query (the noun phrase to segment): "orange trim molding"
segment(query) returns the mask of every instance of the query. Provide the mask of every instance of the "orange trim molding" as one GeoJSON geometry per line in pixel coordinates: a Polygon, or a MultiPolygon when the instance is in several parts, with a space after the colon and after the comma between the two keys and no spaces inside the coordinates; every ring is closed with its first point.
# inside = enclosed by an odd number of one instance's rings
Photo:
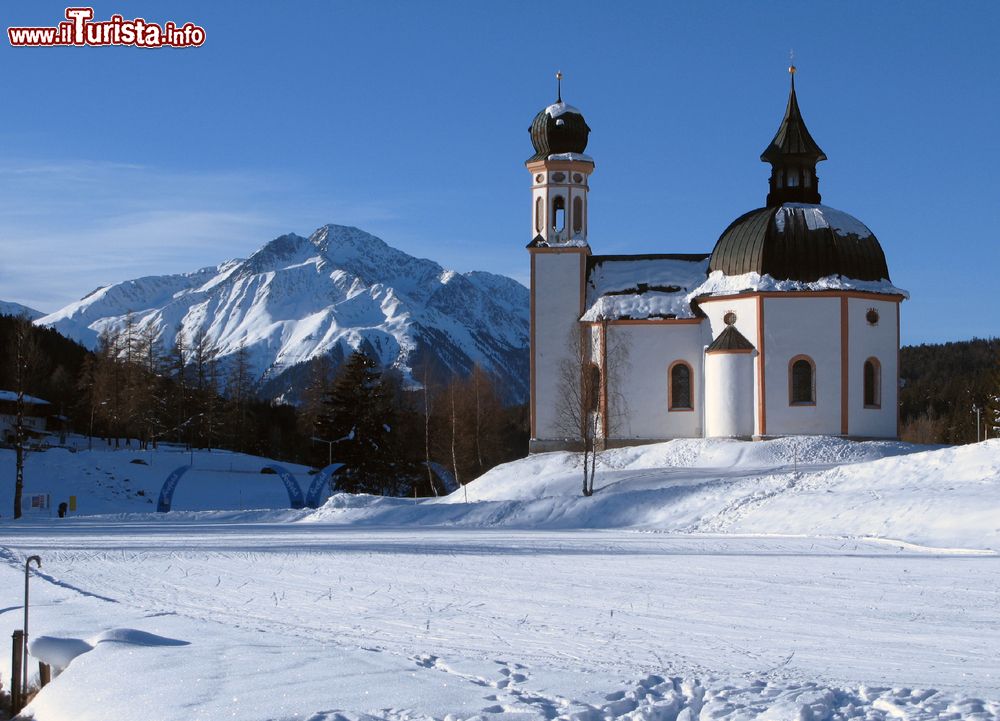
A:
{"type": "Polygon", "coordinates": [[[877,357],[872,356],[866,359],[864,365],[867,366],[870,362],[873,367],[873,380],[874,386],[873,390],[874,404],[867,404],[867,390],[865,382],[866,378],[863,365],[862,384],[862,404],[865,409],[881,409],[882,405],[881,401],[882,393],[882,366],[877,357]]]}
{"type": "Polygon", "coordinates": [[[816,407],[817,390],[816,363],[809,355],[800,354],[791,358],[788,363],[788,405],[791,407],[816,407]],[[809,363],[811,370],[811,395],[812,399],[810,402],[800,401],[797,402],[793,401],[793,366],[798,362],[803,360],[809,363]]]}
{"type": "Polygon", "coordinates": [[[540,246],[542,247],[531,247],[526,249],[532,254],[541,253],[578,253],[586,255],[590,255],[590,251],[589,247],[572,246],[562,247],[540,246]]]}
{"type": "MultiPolygon", "coordinates": [[[[840,307],[841,319],[841,434],[845,436],[849,434],[849,343],[849,323],[848,298],[845,294],[841,299],[840,307]]],[[[814,384],[815,382],[815,368],[814,370],[814,384]]]]}
{"type": "Polygon", "coordinates": [[[530,348],[529,359],[530,427],[530,438],[537,438],[536,427],[536,405],[537,401],[536,382],[536,299],[535,295],[536,283],[536,266],[534,252],[530,256],[529,323],[529,340],[530,348]]]}
{"type": "Polygon", "coordinates": [[[602,372],[601,385],[601,411],[602,433],[604,439],[607,440],[609,435],[608,400],[608,387],[610,379],[610,370],[608,367],[608,355],[607,351],[608,343],[608,326],[606,321],[601,328],[600,348],[602,372]]]}
{"type": "Polygon", "coordinates": [[[758,432],[759,436],[765,436],[767,431],[766,420],[766,396],[765,373],[764,314],[764,297],[757,294],[757,312],[758,334],[757,342],[758,358],[758,432]]]}
{"type": "Polygon", "coordinates": [[[676,360],[669,365],[668,370],[667,380],[668,400],[668,412],[693,412],[695,409],[694,380],[694,372],[692,366],[684,360],[676,360]],[[687,367],[688,371],[688,388],[691,407],[674,407],[673,394],[673,379],[672,374],[675,367],[681,365],[687,367]]]}

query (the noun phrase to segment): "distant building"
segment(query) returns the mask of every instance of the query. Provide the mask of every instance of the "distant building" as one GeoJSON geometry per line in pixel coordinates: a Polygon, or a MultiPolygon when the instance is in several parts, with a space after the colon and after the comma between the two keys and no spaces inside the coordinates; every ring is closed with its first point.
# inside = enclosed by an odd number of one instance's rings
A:
{"type": "MultiPolygon", "coordinates": [[[[28,437],[40,437],[46,434],[47,418],[50,412],[51,405],[48,401],[28,395],[24,395],[24,428],[28,437]]],[[[12,443],[15,439],[16,409],[17,393],[9,390],[0,390],[0,439],[5,443],[12,443]]]]}
{"type": "Polygon", "coordinates": [[[891,284],[883,249],[867,225],[848,214],[821,204],[816,164],[827,158],[805,127],[795,92],[793,67],[792,80],[786,110],[777,132],[760,157],[772,166],[765,206],[739,216],[721,234],[711,254],[593,255],[588,240],[588,183],[596,164],[585,152],[590,130],[581,112],[559,99],[536,115],[529,130],[535,153],[525,163],[532,176],[531,307],[531,449],[541,451],[567,447],[567,436],[560,408],[566,401],[566,366],[583,362],[598,391],[588,396],[600,443],[609,447],[685,437],[763,438],[783,435],[826,434],[860,438],[897,438],[899,305],[908,295],[891,284]],[[627,349],[617,368],[615,348],[627,349]],[[573,345],[586,349],[582,361],[573,345]]]}

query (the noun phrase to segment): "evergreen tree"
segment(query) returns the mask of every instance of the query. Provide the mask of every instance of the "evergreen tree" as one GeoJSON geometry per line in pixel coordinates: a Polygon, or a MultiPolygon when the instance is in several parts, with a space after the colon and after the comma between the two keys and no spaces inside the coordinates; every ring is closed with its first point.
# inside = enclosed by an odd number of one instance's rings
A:
{"type": "Polygon", "coordinates": [[[394,485],[392,479],[393,470],[392,433],[394,417],[390,396],[375,361],[361,349],[351,355],[340,370],[325,400],[324,411],[319,424],[325,438],[335,442],[333,448],[333,460],[345,463],[347,467],[342,477],[342,491],[375,493],[387,491],[394,485]]]}

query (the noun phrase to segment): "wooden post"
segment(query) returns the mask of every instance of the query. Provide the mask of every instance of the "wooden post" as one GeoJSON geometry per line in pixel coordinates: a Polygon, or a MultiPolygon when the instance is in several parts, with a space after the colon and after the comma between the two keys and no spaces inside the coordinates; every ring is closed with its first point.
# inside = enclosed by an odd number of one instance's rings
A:
{"type": "Polygon", "coordinates": [[[21,685],[22,672],[23,630],[15,630],[12,635],[12,662],[11,685],[11,712],[16,715],[23,707],[23,700],[24,694],[21,685]]]}
{"type": "Polygon", "coordinates": [[[40,689],[45,687],[51,680],[51,667],[47,664],[39,661],[39,671],[40,689]]]}

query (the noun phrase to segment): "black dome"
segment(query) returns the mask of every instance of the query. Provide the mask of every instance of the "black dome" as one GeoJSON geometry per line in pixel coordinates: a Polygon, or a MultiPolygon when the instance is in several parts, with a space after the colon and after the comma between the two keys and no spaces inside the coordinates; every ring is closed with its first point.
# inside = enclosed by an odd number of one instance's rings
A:
{"type": "Polygon", "coordinates": [[[837,275],[856,280],[876,281],[889,278],[885,256],[877,239],[863,223],[847,213],[822,205],[787,203],[778,206],[754,210],[736,219],[721,235],[710,258],[709,271],[721,271],[727,275],[739,275],[752,272],[782,280],[810,282],[826,276],[837,275]]]}
{"type": "Polygon", "coordinates": [[[573,153],[583,153],[587,146],[590,129],[579,110],[559,100],[540,111],[533,120],[529,130],[535,153],[528,161],[545,160],[550,154],[573,153]]]}

